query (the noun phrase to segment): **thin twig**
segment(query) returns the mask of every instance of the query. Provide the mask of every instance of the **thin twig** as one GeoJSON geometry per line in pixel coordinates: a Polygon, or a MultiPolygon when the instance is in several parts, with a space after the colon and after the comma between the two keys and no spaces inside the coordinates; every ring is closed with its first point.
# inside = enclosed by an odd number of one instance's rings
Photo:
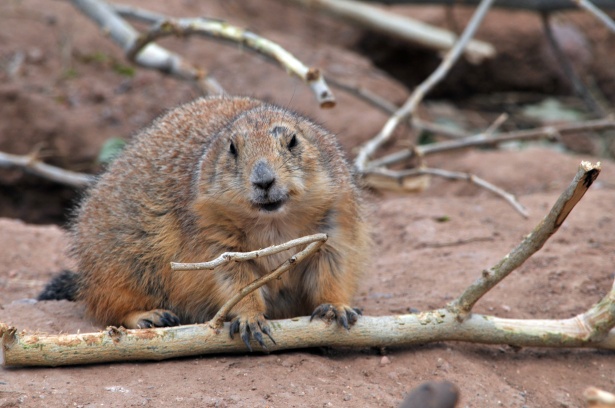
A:
{"type": "Polygon", "coordinates": [[[576,72],[570,60],[561,47],[553,32],[551,25],[550,15],[546,13],[541,13],[541,19],[544,32],[550,47],[559,65],[564,72],[565,77],[570,81],[570,84],[575,94],[582,99],[588,110],[600,116],[604,116],[605,113],[603,108],[598,103],[576,72]]]}
{"type": "Polygon", "coordinates": [[[326,240],[326,234],[319,234],[321,235],[325,235],[324,239],[319,240],[310,244],[304,249],[293,256],[286,261],[276,269],[268,274],[256,280],[243,288],[223,305],[213,318],[210,320],[209,325],[214,329],[220,329],[226,319],[227,315],[236,304],[249,294],[267,283],[277,278],[287,271],[294,265],[300,263],[301,261],[317,251],[323,245],[326,240]]]}
{"type": "MultiPolygon", "coordinates": [[[[324,78],[318,69],[307,67],[293,55],[277,44],[254,33],[219,20],[203,18],[185,18],[177,19],[167,18],[161,21],[158,15],[154,14],[149,17],[155,19],[151,28],[146,34],[139,36],[127,51],[127,57],[132,61],[141,53],[144,48],[157,39],[172,35],[180,36],[199,35],[218,40],[224,40],[240,44],[276,62],[288,71],[301,79],[310,86],[321,108],[329,108],[335,106],[335,99],[324,78]]],[[[144,14],[140,17],[144,19],[148,16],[144,14]]]]}
{"type": "Polygon", "coordinates": [[[359,173],[363,172],[366,168],[370,157],[374,154],[377,149],[389,140],[400,123],[411,117],[418,105],[430,90],[445,77],[451,67],[460,57],[468,42],[473,36],[494,0],[482,0],[463,33],[455,45],[446,55],[436,70],[424,81],[416,88],[408,99],[401,108],[397,110],[389,120],[385,124],[382,130],[372,139],[363,145],[355,160],[355,166],[359,173]]]}
{"type": "Polygon", "coordinates": [[[493,193],[502,198],[507,202],[518,212],[524,217],[528,217],[527,209],[517,200],[515,196],[477,176],[469,173],[456,172],[433,168],[420,168],[396,171],[383,168],[375,168],[367,171],[367,174],[378,174],[392,178],[402,183],[404,178],[415,177],[425,175],[431,175],[445,178],[453,180],[463,180],[468,181],[493,193]]]}
{"type": "Polygon", "coordinates": [[[592,14],[606,26],[611,32],[615,33],[615,23],[610,17],[591,2],[587,0],[573,0],[577,5],[592,14]]]}
{"type": "Polygon", "coordinates": [[[0,152],[0,167],[18,167],[41,177],[63,184],[78,188],[83,188],[93,183],[95,177],[91,175],[71,171],[50,165],[36,159],[35,155],[16,155],[0,152]]]}
{"type": "MultiPolygon", "coordinates": [[[[453,47],[457,38],[456,34],[444,29],[435,27],[414,19],[387,11],[370,5],[355,1],[345,0],[285,0],[289,2],[299,4],[305,7],[323,12],[333,16],[341,18],[351,23],[403,40],[441,51],[447,51],[453,47]]],[[[464,51],[468,60],[478,63],[485,59],[494,57],[496,53],[495,49],[491,44],[476,40],[471,40],[464,51]]]]}
{"type": "MultiPolygon", "coordinates": [[[[225,92],[216,80],[207,75],[205,70],[188,63],[182,57],[155,44],[150,44],[136,57],[135,62],[140,66],[157,70],[166,73],[183,80],[194,81],[200,90],[208,94],[219,94],[225,92]]],[[[132,48],[139,35],[138,31],[118,15],[110,5],[103,0],[71,0],[72,4],[93,21],[107,34],[126,52],[132,48]]]]}
{"type": "Polygon", "coordinates": [[[279,245],[272,246],[262,249],[249,252],[227,252],[222,254],[217,258],[211,261],[199,263],[181,263],[171,262],[171,268],[176,271],[201,270],[207,269],[212,270],[216,267],[231,262],[240,262],[254,259],[279,253],[294,247],[319,241],[324,243],[327,239],[327,234],[320,233],[295,239],[279,245]]]}
{"type": "MultiPolygon", "coordinates": [[[[483,271],[482,276],[468,287],[463,294],[448,305],[448,309],[456,313],[461,321],[467,317],[476,302],[503,279],[542,247],[549,237],[557,231],[573,208],[583,196],[600,172],[600,163],[593,165],[587,162],[582,162],[577,173],[569,187],[562,193],[544,220],[516,247],[498,263],[492,267],[483,271]]],[[[591,315],[599,314],[602,312],[596,312],[591,315]]]]}
{"type": "Polygon", "coordinates": [[[373,168],[390,165],[402,162],[411,158],[417,154],[424,156],[432,154],[472,147],[476,147],[495,146],[499,144],[511,141],[526,141],[547,138],[553,138],[560,134],[571,133],[589,130],[599,130],[607,128],[615,128],[615,120],[611,118],[607,118],[598,120],[547,126],[535,129],[509,132],[489,137],[483,133],[463,139],[446,141],[418,146],[413,149],[403,149],[399,151],[372,161],[368,162],[368,168],[373,168]]]}

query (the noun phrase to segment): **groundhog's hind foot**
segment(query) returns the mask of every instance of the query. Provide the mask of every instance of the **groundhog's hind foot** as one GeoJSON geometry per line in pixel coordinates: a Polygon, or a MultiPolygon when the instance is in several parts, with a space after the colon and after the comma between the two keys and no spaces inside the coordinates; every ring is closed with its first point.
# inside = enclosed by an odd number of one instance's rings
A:
{"type": "Polygon", "coordinates": [[[313,312],[311,316],[310,321],[315,317],[318,317],[328,322],[336,320],[338,324],[348,330],[350,326],[354,325],[362,313],[360,309],[341,304],[332,304],[326,303],[318,306],[313,312]]]}
{"type": "Polygon", "coordinates": [[[176,326],[180,324],[179,318],[171,311],[162,309],[153,309],[155,310],[133,312],[127,315],[124,319],[122,323],[123,326],[129,329],[140,329],[158,327],[165,327],[176,326]]]}
{"type": "Polygon", "coordinates": [[[258,313],[258,314],[251,316],[242,315],[238,316],[231,321],[230,328],[230,336],[232,339],[234,334],[238,333],[250,352],[253,351],[250,342],[251,337],[255,339],[263,349],[267,350],[266,343],[265,345],[263,334],[267,335],[274,344],[276,343],[271,334],[271,330],[268,321],[262,313],[258,313]]]}

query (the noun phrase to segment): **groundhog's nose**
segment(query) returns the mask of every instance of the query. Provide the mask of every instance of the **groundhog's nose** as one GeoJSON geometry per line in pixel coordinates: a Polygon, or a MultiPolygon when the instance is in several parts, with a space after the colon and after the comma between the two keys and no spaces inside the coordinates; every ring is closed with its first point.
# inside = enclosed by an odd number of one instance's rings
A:
{"type": "Polygon", "coordinates": [[[267,163],[261,160],[257,163],[253,169],[250,179],[253,185],[262,190],[267,190],[274,184],[275,180],[275,172],[271,169],[267,163]]]}

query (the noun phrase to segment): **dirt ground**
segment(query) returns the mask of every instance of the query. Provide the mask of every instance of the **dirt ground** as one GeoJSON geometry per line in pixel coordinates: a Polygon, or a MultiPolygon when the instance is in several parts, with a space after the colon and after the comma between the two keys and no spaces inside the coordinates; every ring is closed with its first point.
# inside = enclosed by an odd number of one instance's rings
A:
{"type": "MultiPolygon", "coordinates": [[[[475,312],[511,318],[569,318],[587,309],[610,290],[615,272],[615,162],[592,155],[576,155],[548,145],[532,145],[503,150],[471,150],[429,158],[430,166],[476,174],[515,194],[530,211],[529,219],[522,218],[497,196],[465,183],[433,179],[430,188],[419,195],[368,194],[375,245],[372,264],[354,301],[369,316],[398,314],[441,307],[458,295],[486,268],[497,262],[537,224],[571,180],[581,160],[603,161],[603,172],[561,228],[541,250],[479,302],[475,312]]],[[[527,349],[449,342],[386,350],[386,357],[378,350],[307,350],[184,358],[161,362],[129,363],[57,368],[0,368],[0,407],[77,406],[345,407],[396,407],[408,391],[425,381],[448,379],[461,389],[460,407],[583,407],[583,390],[590,385],[615,392],[615,355],[611,350],[527,349]]],[[[48,162],[77,170],[96,171],[95,159],[103,142],[111,137],[127,137],[166,109],[198,96],[190,85],[141,68],[131,72],[118,49],[66,1],[10,0],[0,3],[0,151],[23,154],[38,148],[48,162]]],[[[65,217],[80,193],[14,170],[0,171],[0,321],[24,330],[54,333],[99,331],[84,317],[81,305],[69,302],[36,302],[32,300],[55,272],[74,265],[66,255],[65,217]]],[[[284,45],[308,63],[363,86],[397,103],[404,101],[408,79],[379,70],[387,64],[362,53],[368,33],[273,1],[167,1],[129,2],[176,16],[215,16],[245,26],[284,45]]],[[[251,95],[302,111],[336,132],[351,157],[355,147],[379,130],[387,116],[337,90],[338,106],[332,111],[319,111],[308,88],[276,67],[236,47],[193,39],[182,41],[171,39],[160,43],[207,67],[229,92],[251,95]]],[[[532,13],[492,13],[479,37],[495,43],[503,52],[503,64],[525,61],[522,69],[537,65],[543,68],[522,86],[542,85],[525,91],[536,94],[567,94],[558,72],[541,53],[540,21],[532,13]],[[497,27],[516,28],[523,34],[514,53],[497,27]],[[532,60],[523,60],[525,45],[532,60]]],[[[582,14],[559,19],[577,22],[580,32],[591,33],[592,53],[582,65],[613,104],[612,77],[613,40],[582,14]]],[[[471,102],[458,106],[430,100],[423,109],[422,116],[454,123],[469,130],[485,128],[502,110],[475,111],[471,102]]],[[[401,9],[436,23],[444,18],[441,9],[401,9]]],[[[477,78],[463,82],[464,73],[454,72],[456,94],[472,87],[477,78]]],[[[501,92],[522,87],[516,77],[501,92]]],[[[498,65],[492,62],[478,71],[484,76],[498,65]]],[[[510,127],[528,123],[514,120],[510,127]]]]}

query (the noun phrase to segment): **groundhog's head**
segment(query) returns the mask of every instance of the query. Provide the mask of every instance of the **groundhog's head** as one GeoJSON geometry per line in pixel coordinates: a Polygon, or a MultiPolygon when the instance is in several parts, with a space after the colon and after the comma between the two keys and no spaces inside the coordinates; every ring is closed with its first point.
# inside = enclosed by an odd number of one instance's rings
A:
{"type": "Polygon", "coordinates": [[[200,165],[199,194],[206,196],[210,204],[225,206],[227,211],[238,212],[251,218],[280,217],[289,214],[304,215],[309,212],[321,212],[326,210],[339,189],[350,188],[348,169],[332,134],[306,119],[280,108],[264,105],[238,115],[212,139],[203,156],[200,165]]]}

